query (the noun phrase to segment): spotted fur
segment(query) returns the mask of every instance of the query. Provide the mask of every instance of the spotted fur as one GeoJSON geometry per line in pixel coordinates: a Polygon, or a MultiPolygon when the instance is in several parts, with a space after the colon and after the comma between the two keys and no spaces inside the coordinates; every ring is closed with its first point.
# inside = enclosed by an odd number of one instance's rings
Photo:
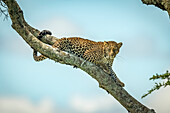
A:
{"type": "MultiPolygon", "coordinates": [[[[81,38],[77,37],[74,37],[70,38],[62,38],[56,41],[52,47],[57,48],[60,50],[65,51],[69,53],[73,54],[84,59],[93,63],[104,68],[105,70],[109,70],[107,68],[108,66],[111,67],[113,63],[113,61],[116,55],[118,54],[119,50],[119,49],[122,45],[122,43],[117,43],[113,41],[103,42],[97,42],[86,39],[81,38]]],[[[46,57],[42,55],[38,56],[36,51],[34,51],[34,60],[37,61],[41,61],[45,59],[46,59],[46,57]]]]}
{"type": "MultiPolygon", "coordinates": [[[[119,50],[122,45],[122,43],[117,43],[113,41],[111,41],[97,42],[86,39],[81,38],[77,37],[73,37],[69,38],[62,38],[57,40],[52,46],[52,47],[57,48],[60,50],[65,51],[69,53],[73,54],[86,60],[87,61],[91,62],[102,68],[103,70],[109,74],[111,74],[113,73],[112,68],[113,61],[116,56],[119,52],[119,50]]],[[[37,52],[35,50],[33,56],[35,61],[41,61],[47,58],[43,55],[37,56],[37,52]]]]}

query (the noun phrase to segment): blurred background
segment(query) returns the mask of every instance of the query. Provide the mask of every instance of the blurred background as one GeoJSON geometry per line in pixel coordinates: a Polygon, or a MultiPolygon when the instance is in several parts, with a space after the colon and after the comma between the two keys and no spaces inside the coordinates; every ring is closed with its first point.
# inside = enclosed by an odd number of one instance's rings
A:
{"type": "MultiPolygon", "coordinates": [[[[81,37],[96,41],[110,41],[123,42],[123,45],[113,64],[113,68],[117,74],[121,81],[125,82],[125,89],[134,97],[145,105],[156,110],[159,113],[170,113],[170,101],[169,97],[170,93],[170,87],[162,88],[141,100],[141,96],[154,86],[154,81],[149,81],[149,79],[152,75],[157,73],[161,74],[166,72],[166,70],[170,70],[170,20],[167,12],[161,10],[153,6],[146,6],[139,0],[89,0],[24,0],[17,0],[18,3],[23,10],[26,21],[32,26],[40,30],[49,29],[57,38],[68,37],[81,37]]],[[[120,105],[117,101],[104,90],[100,88],[97,81],[81,70],[66,65],[60,64],[48,59],[41,62],[34,62],[32,55],[32,50],[24,40],[12,28],[10,19],[3,21],[4,16],[0,16],[0,21],[0,113],[127,113],[126,109],[120,105]]]]}

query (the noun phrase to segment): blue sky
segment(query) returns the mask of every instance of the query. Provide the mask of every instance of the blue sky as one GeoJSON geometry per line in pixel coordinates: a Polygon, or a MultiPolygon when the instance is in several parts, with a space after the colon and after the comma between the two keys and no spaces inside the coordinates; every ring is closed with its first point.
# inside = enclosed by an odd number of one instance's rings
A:
{"type": "MultiPolygon", "coordinates": [[[[110,41],[123,42],[123,45],[117,57],[114,62],[113,68],[119,77],[125,84],[125,89],[138,100],[151,108],[155,108],[157,112],[169,113],[170,109],[166,105],[170,104],[167,99],[170,92],[170,88],[168,87],[155,92],[144,99],[139,99],[143,94],[154,85],[154,82],[148,80],[154,73],[163,73],[170,69],[170,32],[168,31],[170,27],[170,21],[167,12],[161,10],[153,6],[144,6],[140,0],[118,0],[120,1],[103,0],[99,1],[95,0],[88,0],[84,1],[80,0],[57,0],[53,1],[43,0],[31,0],[27,1],[17,0],[23,11],[26,21],[32,26],[40,30],[47,29],[52,30],[53,35],[59,38],[64,37],[72,37],[77,36],[90,39],[96,41],[110,41]]],[[[49,113],[59,112],[64,113],[103,113],[101,112],[109,113],[114,112],[125,113],[126,111],[114,98],[107,94],[107,92],[99,88],[97,81],[81,70],[57,63],[49,59],[38,63],[33,60],[32,55],[32,50],[16,32],[11,28],[11,20],[3,21],[3,15],[0,18],[0,27],[1,31],[0,36],[0,104],[4,107],[0,107],[0,111],[6,108],[5,107],[4,102],[8,103],[14,111],[21,105],[26,107],[19,108],[32,113],[32,111],[41,113],[41,111],[45,111],[49,113]]]]}

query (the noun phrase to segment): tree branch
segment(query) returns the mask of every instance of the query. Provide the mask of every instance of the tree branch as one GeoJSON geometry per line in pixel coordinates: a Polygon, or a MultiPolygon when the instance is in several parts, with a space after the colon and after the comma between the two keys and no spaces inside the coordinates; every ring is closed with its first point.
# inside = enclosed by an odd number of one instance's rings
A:
{"type": "MultiPolygon", "coordinates": [[[[7,5],[9,14],[12,21],[12,26],[15,31],[34,49],[36,50],[42,54],[55,61],[60,63],[69,65],[74,66],[76,66],[86,72],[92,77],[98,81],[99,83],[99,87],[103,88],[104,89],[119,101],[121,105],[125,107],[129,112],[134,113],[155,113],[154,110],[148,108],[139,102],[135,99],[123,88],[116,84],[112,77],[103,71],[103,70],[92,63],[84,60],[84,59],[78,57],[73,55],[66,52],[61,51],[57,49],[47,45],[36,38],[38,36],[39,32],[40,31],[36,29],[27,24],[27,23],[24,18],[23,13],[19,6],[15,0],[1,0],[7,5]]],[[[47,36],[46,39],[42,40],[43,41],[51,45],[52,44],[55,42],[56,38],[51,36],[47,36]]]]}
{"type": "Polygon", "coordinates": [[[147,5],[154,5],[159,8],[163,10],[166,10],[168,13],[170,17],[170,0],[142,0],[143,3],[147,5]]]}

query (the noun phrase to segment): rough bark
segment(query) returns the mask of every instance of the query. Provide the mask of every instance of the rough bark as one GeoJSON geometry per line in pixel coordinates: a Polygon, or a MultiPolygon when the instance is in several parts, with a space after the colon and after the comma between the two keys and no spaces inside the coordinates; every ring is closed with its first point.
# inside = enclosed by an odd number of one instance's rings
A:
{"type": "Polygon", "coordinates": [[[45,44],[45,43],[52,44],[58,39],[52,36],[47,36],[46,39],[45,39],[41,41],[36,38],[38,35],[40,31],[28,25],[24,18],[23,13],[19,6],[15,0],[1,0],[7,5],[9,14],[12,21],[12,27],[28,44],[33,48],[42,54],[57,62],[64,64],[65,64],[78,67],[79,68],[88,73],[88,74],[99,82],[99,87],[103,88],[105,90],[118,100],[120,104],[126,108],[127,110],[128,111],[132,113],[154,113],[156,112],[152,109],[150,109],[145,106],[132,97],[126,90],[115,83],[111,76],[110,76],[106,73],[103,70],[92,63],[84,60],[83,59],[68,53],[64,52],[52,47],[45,44]]]}
{"type": "Polygon", "coordinates": [[[168,13],[170,17],[170,0],[142,0],[143,3],[147,5],[154,5],[159,8],[163,10],[166,10],[168,13]]]}

